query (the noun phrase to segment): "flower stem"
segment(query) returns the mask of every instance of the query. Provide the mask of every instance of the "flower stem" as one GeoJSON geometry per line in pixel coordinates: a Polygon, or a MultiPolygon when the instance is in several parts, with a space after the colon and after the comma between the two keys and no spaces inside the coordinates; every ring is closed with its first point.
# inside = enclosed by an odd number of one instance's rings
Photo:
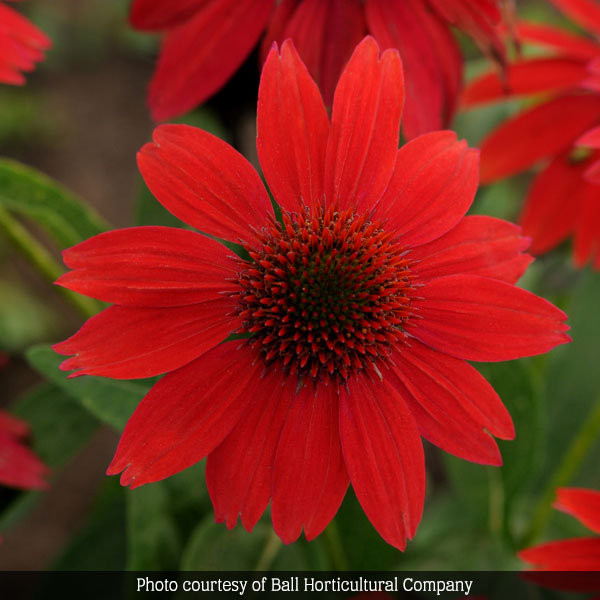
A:
{"type": "Polygon", "coordinates": [[[585,420],[551,478],[547,487],[537,503],[530,528],[523,537],[521,547],[530,546],[537,538],[543,529],[551,512],[552,502],[555,496],[556,489],[565,485],[569,482],[592,446],[597,440],[600,429],[600,398],[589,415],[585,420]]]}
{"type": "Polygon", "coordinates": [[[274,560],[282,545],[281,539],[277,535],[273,529],[271,529],[263,550],[255,567],[255,571],[268,571],[274,560]]]}
{"type": "Polygon", "coordinates": [[[335,570],[342,571],[348,570],[348,562],[343,547],[340,535],[335,521],[331,521],[330,523],[324,531],[325,539],[329,547],[329,553],[332,565],[335,570]]]}
{"type": "MultiPolygon", "coordinates": [[[[29,261],[45,279],[52,283],[64,272],[63,268],[39,242],[4,208],[0,205],[0,231],[4,232],[7,238],[29,261]]],[[[100,310],[100,305],[94,300],[81,296],[63,288],[59,288],[64,297],[86,318],[93,316],[100,310]]]]}

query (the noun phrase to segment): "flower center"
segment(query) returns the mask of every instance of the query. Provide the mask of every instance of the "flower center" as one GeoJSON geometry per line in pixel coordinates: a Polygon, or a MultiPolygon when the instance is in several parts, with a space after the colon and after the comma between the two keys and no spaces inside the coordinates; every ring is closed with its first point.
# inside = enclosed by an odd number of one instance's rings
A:
{"type": "Polygon", "coordinates": [[[306,209],[300,214],[282,213],[282,224],[271,219],[257,236],[260,243],[258,247],[245,246],[254,262],[242,261],[243,269],[239,275],[238,313],[244,318],[243,331],[253,334],[249,341],[259,350],[267,364],[279,363],[285,372],[316,380],[332,378],[342,381],[355,372],[372,368],[381,378],[377,364],[388,357],[390,345],[406,339],[405,327],[412,312],[410,294],[414,291],[407,249],[401,245],[377,223],[350,210],[339,212],[333,208],[325,209],[317,208],[311,211],[306,209]]]}

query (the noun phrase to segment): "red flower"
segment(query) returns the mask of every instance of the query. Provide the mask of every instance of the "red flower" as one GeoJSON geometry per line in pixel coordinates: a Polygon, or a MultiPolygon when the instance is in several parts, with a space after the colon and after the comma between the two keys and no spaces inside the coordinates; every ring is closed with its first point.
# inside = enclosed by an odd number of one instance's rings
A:
{"type": "MultiPolygon", "coordinates": [[[[600,537],[583,537],[544,543],[520,552],[519,557],[524,561],[532,564],[536,570],[549,571],[600,571],[600,537]]],[[[573,516],[596,534],[600,534],[600,492],[581,488],[558,488],[557,493],[557,500],[554,507],[573,516]]]]}
{"type": "MultiPolygon", "coordinates": [[[[538,255],[549,251],[570,235],[574,234],[574,262],[579,267],[591,260],[596,269],[600,269],[600,176],[600,147],[597,127],[600,123],[600,86],[597,72],[600,59],[600,45],[594,40],[545,25],[521,24],[518,29],[519,37],[552,48],[552,56],[520,60],[509,66],[507,82],[501,82],[496,74],[487,74],[473,81],[464,92],[464,103],[468,106],[512,96],[543,94],[541,102],[524,110],[500,126],[484,139],[481,146],[481,182],[489,183],[525,170],[543,161],[547,161],[541,172],[536,176],[530,189],[520,219],[524,234],[532,238],[531,250],[538,255]]],[[[560,8],[596,36],[600,34],[600,4],[587,0],[551,0],[560,8]]]]}
{"type": "Polygon", "coordinates": [[[160,227],[143,227],[103,233],[63,253],[70,271],[58,280],[64,287],[116,304],[90,320],[73,337],[55,347],[60,354],[74,354],[61,368],[117,378],[146,377],[168,372],[146,396],[128,422],[108,473],[122,473],[121,483],[134,487],[170,476],[208,456],[206,476],[217,519],[233,528],[239,515],[246,529],[252,528],[271,500],[273,527],[285,542],[317,536],[335,515],[350,481],[367,515],[385,540],[401,549],[414,534],[422,512],[425,478],[420,434],[451,453],[476,462],[499,465],[502,461],[492,434],[507,440],[515,435],[511,419],[494,390],[466,360],[495,361],[542,353],[568,340],[564,314],[548,302],[512,285],[530,263],[518,226],[482,216],[463,217],[477,189],[478,154],[449,131],[426,134],[398,149],[403,93],[401,60],[394,50],[379,56],[377,44],[369,37],[358,46],[338,82],[330,121],[317,87],[289,41],[270,52],[263,71],[258,98],[257,147],[265,178],[282,214],[278,221],[261,179],[248,162],[227,144],[204,131],[182,125],[162,125],[138,155],[140,169],[151,190],[166,208],[198,230],[245,245],[249,259],[232,258],[228,248],[198,232],[160,227]],[[222,341],[234,331],[249,333],[249,340],[222,341]]]}
{"type": "Polygon", "coordinates": [[[0,2],[0,83],[4,83],[16,85],[21,85],[25,83],[25,79],[22,73],[33,70],[36,63],[43,60],[43,52],[49,48],[51,43],[45,34],[17,12],[0,2]]]}
{"type": "MultiPolygon", "coordinates": [[[[29,429],[27,423],[3,411],[0,411],[0,484],[21,489],[43,489],[47,487],[47,483],[44,478],[48,471],[47,467],[20,441],[28,435],[29,429]]],[[[0,369],[6,364],[6,356],[0,353],[0,369]]]]}
{"type": "Polygon", "coordinates": [[[266,29],[261,49],[263,61],[274,41],[293,40],[302,59],[321,88],[326,104],[330,107],[337,81],[354,48],[368,31],[377,39],[381,47],[398,49],[404,62],[407,92],[403,133],[409,138],[445,127],[452,119],[462,78],[462,57],[448,25],[457,27],[475,39],[487,52],[503,58],[504,48],[495,28],[501,18],[498,0],[279,0],[135,0],[131,9],[131,24],[141,30],[167,32],[156,71],[150,87],[149,103],[154,119],[164,120],[185,112],[203,102],[222,87],[246,58],[266,29]]]}

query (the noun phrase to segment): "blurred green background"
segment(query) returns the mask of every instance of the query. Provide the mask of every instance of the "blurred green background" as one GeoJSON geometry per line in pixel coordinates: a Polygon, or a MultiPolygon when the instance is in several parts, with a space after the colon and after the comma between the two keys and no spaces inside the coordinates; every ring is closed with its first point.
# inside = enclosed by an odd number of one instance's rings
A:
{"type": "MultiPolygon", "coordinates": [[[[11,362],[0,374],[0,404],[32,422],[32,446],[53,469],[51,491],[22,493],[0,487],[0,569],[332,569],[520,569],[514,552],[525,543],[586,534],[575,520],[549,508],[553,478],[582,427],[594,427],[588,417],[599,402],[600,274],[571,267],[569,243],[534,263],[520,284],[548,298],[569,313],[574,342],[541,357],[478,367],[494,386],[512,414],[518,433],[515,442],[499,442],[505,463],[502,468],[483,467],[455,459],[427,444],[428,490],[424,516],[416,536],[404,554],[387,545],[371,527],[350,490],[333,524],[314,543],[301,540],[287,548],[276,542],[267,513],[252,533],[215,524],[201,464],[167,480],[130,491],[104,475],[125,421],[150,384],[85,378],[68,381],[56,368],[60,360],[47,346],[73,333],[84,320],[77,308],[48,284],[4,236],[0,235],[0,350],[10,354],[11,362]]],[[[59,260],[61,249],[106,228],[140,224],[180,225],[158,205],[140,183],[134,153],[150,138],[153,126],[145,106],[145,91],[153,70],[157,39],[131,31],[127,25],[128,1],[31,0],[19,7],[52,38],[54,47],[23,88],[0,87],[0,155],[17,160],[51,177],[59,186],[29,170],[20,170],[4,160],[0,166],[0,204],[11,209],[30,235],[59,260]],[[3,187],[2,182],[10,176],[14,188],[3,187]],[[47,208],[59,201],[57,214],[47,208]]],[[[258,72],[256,55],[252,55],[233,81],[209,103],[184,119],[229,140],[255,164],[255,104],[258,72]]],[[[514,178],[479,190],[472,212],[515,220],[531,175],[514,178]]],[[[517,107],[513,101],[459,115],[455,123],[458,133],[473,145],[517,107]]],[[[596,439],[575,461],[568,484],[600,488],[600,445],[596,439]]],[[[565,24],[544,0],[518,3],[522,16],[565,24]]],[[[468,76],[481,71],[488,62],[464,39],[468,76]]]]}

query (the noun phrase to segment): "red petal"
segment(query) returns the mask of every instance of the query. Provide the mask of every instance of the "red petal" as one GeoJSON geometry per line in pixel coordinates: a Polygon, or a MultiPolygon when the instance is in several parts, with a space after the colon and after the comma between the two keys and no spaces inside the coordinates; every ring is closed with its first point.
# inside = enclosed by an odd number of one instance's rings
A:
{"type": "Polygon", "coordinates": [[[304,0],[297,5],[293,15],[289,16],[285,27],[276,39],[280,43],[287,38],[292,39],[302,60],[322,91],[325,102],[328,106],[332,104],[335,88],[342,70],[355,48],[367,33],[362,4],[360,0],[330,0],[326,2],[319,0],[304,0]]]}
{"type": "Polygon", "coordinates": [[[481,181],[487,183],[523,171],[544,158],[552,156],[570,147],[574,139],[598,122],[600,118],[600,98],[589,95],[576,95],[572,94],[559,97],[524,111],[504,123],[485,138],[481,145],[481,181]]]}
{"type": "Polygon", "coordinates": [[[48,474],[48,469],[33,452],[9,435],[0,431],[0,484],[21,489],[46,489],[48,485],[44,478],[48,474]]]}
{"type": "Polygon", "coordinates": [[[210,4],[211,0],[178,0],[175,2],[171,0],[134,0],[130,8],[130,14],[129,19],[132,26],[137,29],[149,31],[158,31],[171,28],[189,19],[198,11],[210,4]]]}
{"type": "Polygon", "coordinates": [[[426,345],[456,357],[476,361],[502,361],[544,353],[558,345],[571,340],[564,332],[569,328],[562,322],[567,318],[564,313],[547,301],[527,291],[501,281],[472,275],[455,275],[431,280],[418,290],[423,299],[413,299],[412,303],[421,318],[414,321],[410,332],[426,345]]]}
{"type": "Polygon", "coordinates": [[[271,51],[264,66],[259,90],[257,124],[257,146],[259,158],[269,187],[277,203],[287,211],[298,211],[304,206],[311,207],[323,202],[325,153],[329,127],[329,121],[319,90],[298,56],[291,42],[287,41],[283,45],[280,56],[275,46],[271,51]]]}
{"type": "Polygon", "coordinates": [[[600,55],[600,49],[595,42],[586,38],[546,24],[522,22],[516,26],[516,35],[517,39],[534,42],[560,51],[561,55],[575,58],[590,59],[600,55]]]}
{"type": "Polygon", "coordinates": [[[183,367],[163,377],[143,399],[126,425],[114,458],[106,473],[110,475],[122,472],[120,483],[134,488],[143,484],[164,479],[198,462],[215,449],[235,426],[253,395],[260,394],[260,375],[264,367],[255,350],[245,344],[239,347],[239,340],[222,344],[183,367]]]}
{"type": "Polygon", "coordinates": [[[348,391],[342,390],[340,400],[340,427],[344,457],[355,493],[368,518],[384,540],[402,551],[406,545],[406,538],[412,538],[421,519],[425,490],[425,469],[422,445],[418,430],[412,415],[393,386],[384,378],[382,382],[370,383],[359,377],[348,382],[348,391]]]}
{"type": "Polygon", "coordinates": [[[328,205],[335,205],[342,209],[353,207],[362,212],[370,210],[381,196],[387,186],[395,165],[399,138],[399,127],[404,96],[403,89],[402,66],[398,53],[388,49],[379,60],[379,48],[373,38],[367,37],[356,49],[342,75],[335,92],[331,128],[327,149],[325,175],[326,200],[328,205]]]}
{"type": "Polygon", "coordinates": [[[600,7],[596,0],[551,0],[553,4],[563,11],[565,15],[579,24],[585,29],[600,35],[600,7]]]}
{"type": "Polygon", "coordinates": [[[397,153],[396,167],[388,187],[377,208],[378,219],[387,220],[387,228],[401,234],[403,243],[416,246],[440,237],[458,223],[470,206],[476,193],[478,182],[478,150],[469,149],[465,141],[457,142],[455,132],[443,131],[423,135],[404,145],[397,153]]]}
{"type": "Polygon", "coordinates": [[[245,529],[251,531],[271,499],[273,466],[277,447],[290,404],[294,396],[296,383],[295,379],[288,377],[283,386],[282,373],[270,368],[260,383],[260,394],[252,397],[247,410],[225,440],[207,457],[206,476],[208,490],[214,506],[216,522],[225,522],[230,529],[236,525],[239,514],[245,529]]]}
{"type": "Polygon", "coordinates": [[[576,139],[575,145],[585,147],[596,148],[600,148],[600,127],[595,127],[584,133],[577,141],[576,139]]]}
{"type": "Polygon", "coordinates": [[[407,404],[418,424],[421,435],[444,450],[469,461],[485,464],[500,465],[502,461],[495,441],[490,434],[505,439],[513,439],[515,434],[511,417],[494,390],[478,371],[466,362],[432,350],[415,340],[407,347],[394,352],[391,358],[396,365],[384,374],[407,404]]]}
{"type": "Polygon", "coordinates": [[[0,3],[0,82],[15,85],[21,85],[26,81],[20,71],[30,71],[34,69],[36,63],[44,59],[43,52],[51,46],[51,41],[45,34],[16,11],[0,3]]]}
{"type": "Polygon", "coordinates": [[[263,37],[260,48],[260,63],[263,64],[272,48],[274,43],[278,43],[280,47],[286,38],[283,33],[297,6],[296,0],[280,0],[275,6],[271,14],[265,34],[263,37]]]}
{"type": "Polygon", "coordinates": [[[461,99],[464,106],[470,106],[512,96],[522,96],[545,92],[556,92],[570,89],[582,83],[589,77],[589,73],[586,62],[577,59],[561,58],[536,58],[527,60],[518,61],[509,65],[507,77],[502,77],[495,73],[489,73],[474,79],[465,90],[461,99]]]}
{"type": "Polygon", "coordinates": [[[150,377],[171,371],[183,366],[223,341],[229,333],[241,325],[241,319],[232,315],[236,302],[228,297],[217,300],[175,308],[146,308],[114,306],[89,319],[77,333],[67,340],[53,347],[56,352],[65,355],[76,355],[60,364],[62,370],[78,370],[74,375],[96,375],[121,379],[130,379],[150,377]]]}
{"type": "Polygon", "coordinates": [[[492,50],[496,56],[503,57],[505,52],[504,45],[500,39],[498,26],[500,25],[502,15],[497,0],[428,0],[431,5],[451,24],[460,29],[475,40],[484,50],[492,50]]]}
{"type": "Polygon", "coordinates": [[[180,229],[164,227],[137,227],[106,232],[93,237],[63,252],[64,263],[74,270],[63,275],[57,280],[57,284],[77,292],[108,302],[126,305],[154,307],[179,306],[220,299],[225,292],[238,291],[239,287],[231,279],[236,278],[237,264],[227,256],[232,252],[221,244],[197,233],[180,229]]]}
{"type": "Polygon", "coordinates": [[[293,399],[278,443],[273,472],[273,492],[271,508],[274,529],[286,544],[296,540],[304,527],[306,539],[311,540],[318,536],[331,520],[339,508],[348,486],[348,477],[341,450],[338,419],[338,396],[337,391],[331,383],[327,388],[322,385],[315,391],[312,385],[305,385],[293,399]]]}
{"type": "Polygon", "coordinates": [[[520,551],[518,555],[521,560],[534,564],[537,570],[560,571],[600,571],[600,538],[591,538],[575,538],[545,543],[537,546],[520,551]]]}
{"type": "MultiPolygon", "coordinates": [[[[568,202],[579,203],[579,212],[575,228],[574,251],[574,261],[577,267],[581,267],[591,260],[596,268],[600,268],[600,186],[583,179],[576,196],[572,191],[568,202]]],[[[586,177],[589,176],[589,170],[586,170],[586,177]]]]}
{"type": "Polygon", "coordinates": [[[252,235],[249,226],[259,230],[264,225],[267,214],[272,214],[272,205],[260,177],[246,159],[225,142],[202,130],[184,125],[164,125],[155,129],[153,137],[154,143],[146,144],[137,155],[139,168],[149,188],[163,206],[180,219],[202,231],[231,241],[246,240],[252,235]]]}
{"type": "Polygon", "coordinates": [[[462,76],[462,60],[458,49],[446,25],[420,0],[368,0],[365,9],[369,29],[383,48],[397,48],[402,58],[405,73],[406,91],[406,99],[403,128],[404,136],[410,139],[427,132],[441,129],[449,121],[462,76]]]}
{"type": "Polygon", "coordinates": [[[529,192],[519,220],[523,228],[523,233],[532,238],[531,251],[535,254],[541,254],[551,249],[566,238],[574,229],[582,204],[580,200],[581,189],[584,184],[583,175],[588,163],[582,163],[572,162],[569,158],[570,150],[556,157],[535,179],[529,192]]]}
{"type": "Polygon", "coordinates": [[[600,493],[599,491],[582,488],[560,488],[556,490],[557,498],[554,507],[575,517],[587,527],[596,533],[600,533],[600,493]]]}
{"type": "Polygon", "coordinates": [[[462,274],[480,275],[514,283],[519,279],[533,259],[523,252],[529,245],[529,240],[521,236],[521,228],[509,222],[486,216],[467,216],[460,221],[457,226],[441,237],[424,245],[411,249],[410,259],[417,261],[411,268],[412,273],[425,280],[447,275],[462,274]]]}
{"type": "Polygon", "coordinates": [[[15,437],[22,438],[27,436],[30,430],[29,425],[24,421],[4,411],[0,411],[0,434],[3,433],[15,437]]]}
{"type": "Polygon", "coordinates": [[[274,0],[213,0],[206,4],[185,23],[170,31],[162,47],[159,62],[150,86],[149,103],[154,120],[160,121],[185,113],[200,104],[223,86],[248,55],[258,40],[267,22],[274,0]]]}

